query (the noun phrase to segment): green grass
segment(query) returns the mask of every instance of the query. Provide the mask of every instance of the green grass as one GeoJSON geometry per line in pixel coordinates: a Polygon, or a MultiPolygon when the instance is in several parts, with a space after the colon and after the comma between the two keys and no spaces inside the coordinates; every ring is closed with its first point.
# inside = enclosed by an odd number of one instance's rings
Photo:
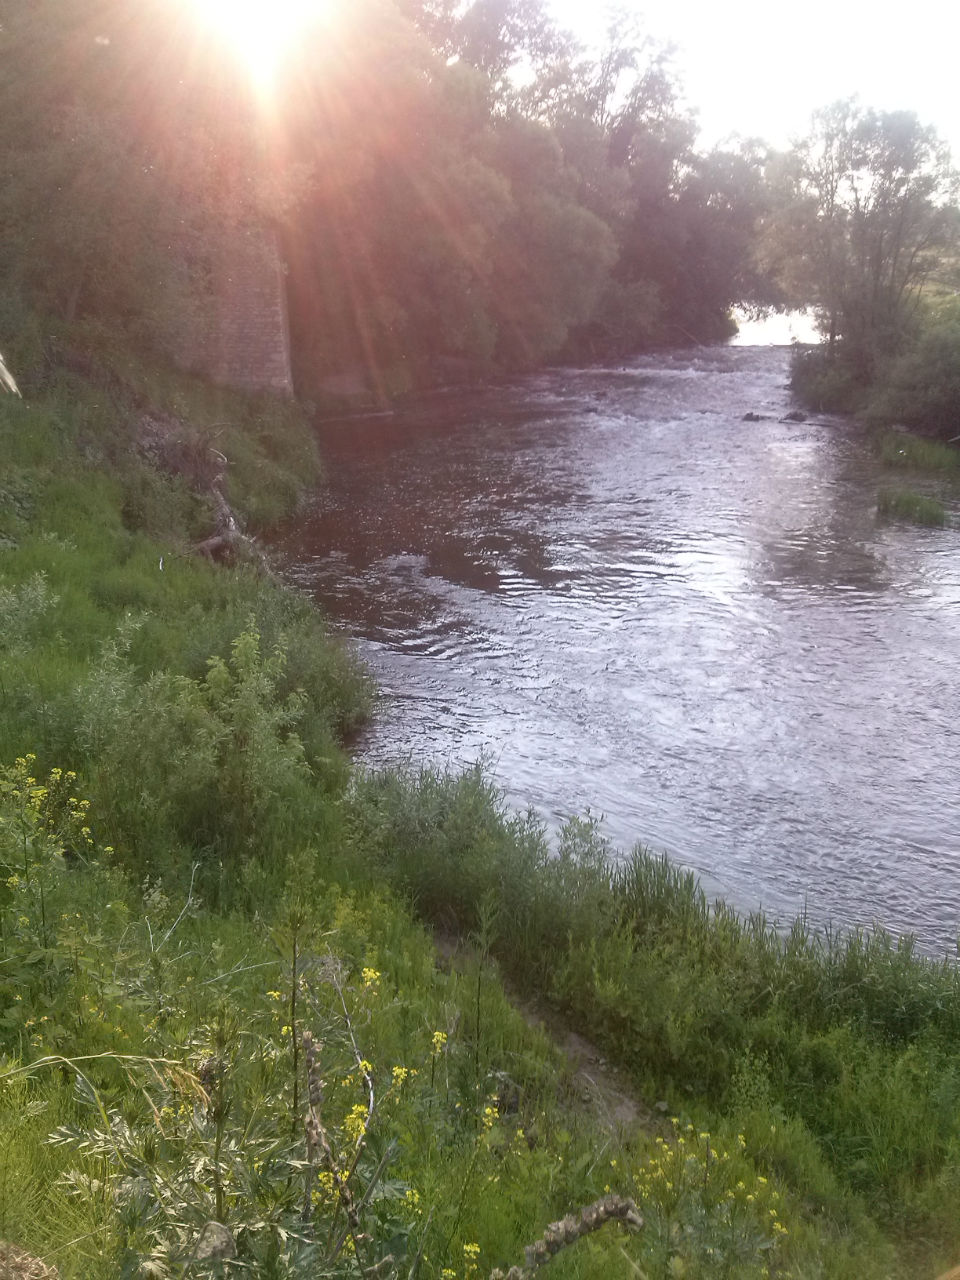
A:
{"type": "Polygon", "coordinates": [[[900,469],[933,472],[954,472],[960,470],[960,449],[948,444],[906,432],[888,430],[881,435],[879,441],[880,458],[885,466],[900,469]]]}
{"type": "MultiPolygon", "coordinates": [[[[268,876],[251,862],[242,873],[259,880],[256,912],[212,913],[196,895],[196,881],[131,883],[83,830],[97,821],[68,774],[37,775],[28,756],[0,774],[0,985],[4,997],[0,1028],[0,1132],[11,1135],[0,1162],[0,1218],[9,1237],[83,1280],[129,1274],[177,1275],[207,1221],[227,1223],[243,1266],[262,1276],[352,1275],[351,1241],[367,1266],[392,1255],[383,1274],[471,1277],[517,1260],[550,1221],[609,1192],[637,1199],[646,1224],[636,1235],[609,1228],[553,1261],[556,1276],[597,1278],[639,1267],[648,1275],[752,1276],[802,1274],[810,1258],[832,1259],[822,1274],[851,1277],[894,1265],[894,1253],[840,1192],[821,1198],[812,1216],[790,1184],[801,1159],[830,1179],[811,1137],[752,1098],[752,1110],[709,1127],[702,1105],[682,1101],[676,1118],[625,1134],[578,1096],[555,1048],[511,1008],[481,934],[472,957],[451,973],[438,969],[432,940],[396,897],[356,875],[305,849],[268,876]],[[349,1227],[346,1205],[361,1206],[344,1252],[336,1244],[349,1227]],[[66,845],[80,850],[81,864],[62,857],[66,845]]],[[[497,926],[488,911],[484,929],[491,941],[497,926]]],[[[213,1266],[197,1266],[189,1274],[222,1274],[213,1266]]]]}
{"type": "Polygon", "coordinates": [[[882,489],[878,495],[878,512],[881,516],[908,521],[916,524],[934,527],[943,527],[947,521],[946,509],[940,500],[909,490],[896,490],[882,489]]]}
{"type": "MultiPolygon", "coordinates": [[[[304,821],[315,821],[315,797],[340,786],[346,763],[338,742],[366,714],[370,684],[351,654],[332,637],[309,604],[256,567],[218,568],[190,551],[192,542],[209,534],[211,517],[204,494],[140,454],[128,417],[94,388],[72,380],[67,400],[62,378],[36,404],[0,399],[0,449],[9,463],[0,488],[0,758],[11,759],[28,748],[47,761],[84,772],[94,786],[108,842],[125,848],[125,856],[143,870],[188,863],[197,844],[199,815],[206,812],[212,832],[225,814],[204,791],[200,727],[189,703],[212,697],[206,683],[211,657],[227,660],[240,633],[256,634],[265,659],[257,677],[281,703],[303,693],[295,732],[311,782],[299,804],[304,821]],[[165,731],[170,736],[168,765],[149,778],[136,766],[165,731]],[[144,723],[156,729],[142,746],[144,723]],[[161,822],[161,810],[180,816],[161,822]]],[[[238,488],[255,487],[261,475],[266,491],[278,492],[273,461],[259,444],[266,401],[231,412],[232,431],[245,438],[238,488]]],[[[313,449],[309,429],[288,406],[276,405],[279,441],[299,430],[300,444],[274,448],[289,459],[313,449]]],[[[240,402],[212,390],[205,408],[193,385],[173,378],[170,385],[191,391],[194,412],[220,412],[240,402]]],[[[265,858],[284,825],[278,822],[271,838],[263,827],[250,828],[247,839],[262,838],[265,858]]],[[[205,862],[216,862],[223,840],[214,832],[205,843],[205,862]]]]}

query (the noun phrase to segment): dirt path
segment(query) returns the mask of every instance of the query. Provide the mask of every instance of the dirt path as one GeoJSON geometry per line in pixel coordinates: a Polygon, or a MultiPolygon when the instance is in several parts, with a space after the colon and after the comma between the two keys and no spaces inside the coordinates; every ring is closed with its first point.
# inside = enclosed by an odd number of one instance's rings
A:
{"type": "MultiPolygon", "coordinates": [[[[603,1128],[624,1140],[640,1129],[655,1133],[664,1132],[665,1103],[650,1105],[640,1098],[627,1074],[607,1061],[598,1047],[570,1026],[563,1016],[543,1001],[519,993],[500,973],[500,979],[507,997],[529,1026],[543,1031],[566,1058],[574,1094],[584,1109],[591,1112],[603,1128]]],[[[470,944],[452,934],[435,933],[434,938],[442,967],[462,973],[476,962],[476,953],[470,944]]]]}
{"type": "Polygon", "coordinates": [[[638,1096],[631,1082],[624,1072],[606,1061],[599,1048],[572,1028],[557,1012],[541,1002],[517,995],[505,985],[509,998],[530,1026],[543,1030],[566,1057],[574,1087],[585,1108],[593,1112],[603,1127],[625,1138],[637,1129],[660,1132],[663,1124],[662,1110],[650,1106],[638,1096]]]}

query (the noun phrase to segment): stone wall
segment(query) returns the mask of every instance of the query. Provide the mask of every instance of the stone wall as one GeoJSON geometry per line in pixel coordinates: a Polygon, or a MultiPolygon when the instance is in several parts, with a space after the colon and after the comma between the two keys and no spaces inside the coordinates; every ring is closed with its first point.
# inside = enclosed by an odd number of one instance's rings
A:
{"type": "Polygon", "coordinates": [[[249,391],[268,391],[291,398],[293,394],[285,270],[274,234],[261,228],[249,228],[231,239],[230,252],[212,266],[211,303],[178,354],[178,363],[221,384],[249,391]]]}

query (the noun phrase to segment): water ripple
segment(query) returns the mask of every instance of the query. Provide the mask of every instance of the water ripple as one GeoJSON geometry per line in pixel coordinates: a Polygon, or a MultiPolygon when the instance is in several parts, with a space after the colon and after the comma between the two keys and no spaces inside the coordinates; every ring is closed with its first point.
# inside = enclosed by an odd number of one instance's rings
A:
{"type": "Polygon", "coordinates": [[[743,347],[649,356],[616,370],[559,370],[486,391],[429,396],[388,422],[324,424],[322,441],[330,480],[311,513],[281,541],[290,570],[358,639],[388,696],[362,747],[370,761],[417,759],[462,766],[489,752],[510,795],[520,806],[534,805],[551,825],[590,806],[622,849],[639,841],[672,854],[740,906],[852,926],[874,923],[915,933],[931,951],[953,946],[960,920],[960,793],[951,781],[960,735],[960,534],[877,522],[878,465],[857,428],[832,420],[787,424],[786,350],[743,347]]]}

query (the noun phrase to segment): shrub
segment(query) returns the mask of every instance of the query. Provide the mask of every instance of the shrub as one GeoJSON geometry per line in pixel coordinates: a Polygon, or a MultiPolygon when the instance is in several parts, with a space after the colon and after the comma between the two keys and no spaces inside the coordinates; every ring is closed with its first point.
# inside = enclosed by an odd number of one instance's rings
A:
{"type": "Polygon", "coordinates": [[[864,390],[862,382],[844,362],[842,348],[834,350],[821,346],[812,348],[798,348],[794,353],[791,364],[791,387],[802,403],[819,412],[848,413],[856,411],[863,404],[864,390]]]}
{"type": "Polygon", "coordinates": [[[308,831],[321,796],[310,786],[312,774],[295,731],[305,707],[304,695],[280,691],[285,656],[280,646],[266,656],[261,653],[259,633],[251,626],[234,639],[229,660],[213,656],[203,681],[160,671],[142,682],[127,654],[139,621],[129,617],[77,691],[77,737],[92,765],[90,779],[98,811],[113,843],[140,872],[154,869],[169,857],[171,836],[182,849],[206,850],[207,860],[242,859],[256,850],[266,861],[281,856],[297,828],[308,831]]]}
{"type": "Polygon", "coordinates": [[[671,1139],[657,1138],[655,1151],[635,1175],[638,1199],[646,1215],[641,1260],[659,1273],[739,1278],[769,1276],[788,1231],[781,1219],[781,1194],[745,1155],[748,1142],[741,1132],[730,1145],[674,1117],[671,1139]]]}
{"type": "Polygon", "coordinates": [[[913,344],[895,360],[871,401],[870,414],[874,419],[898,423],[946,439],[960,435],[960,312],[955,309],[925,323],[913,344]]]}

